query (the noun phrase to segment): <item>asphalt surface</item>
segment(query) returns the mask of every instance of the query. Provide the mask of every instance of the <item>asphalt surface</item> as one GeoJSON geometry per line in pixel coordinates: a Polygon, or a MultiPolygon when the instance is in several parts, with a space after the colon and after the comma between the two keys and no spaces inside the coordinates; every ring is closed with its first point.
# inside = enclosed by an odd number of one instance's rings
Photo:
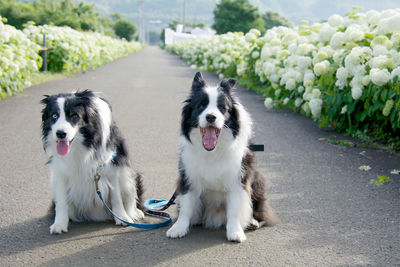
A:
{"type": "MultiPolygon", "coordinates": [[[[237,88],[236,93],[255,121],[255,143],[265,144],[265,152],[257,152],[257,165],[260,171],[270,179],[272,185],[269,194],[270,202],[283,222],[277,226],[247,233],[247,241],[241,244],[231,243],[226,240],[224,230],[208,230],[196,227],[184,239],[170,240],[164,235],[168,227],[146,231],[114,226],[113,222],[99,223],[70,223],[69,232],[61,235],[50,235],[48,210],[51,200],[48,169],[45,163],[47,158],[42,148],[40,136],[40,100],[44,94],[52,94],[80,89],[89,89],[100,92],[112,105],[115,118],[127,141],[134,167],[144,173],[145,198],[168,198],[174,190],[177,174],[179,125],[182,102],[187,95],[195,72],[178,58],[153,46],[144,50],[83,74],[31,87],[18,96],[7,98],[0,103],[0,266],[29,266],[33,265],[54,266],[103,266],[161,266],[246,265],[291,266],[295,265],[316,266],[349,265],[400,266],[400,176],[389,174],[392,169],[400,169],[400,157],[379,150],[337,146],[320,139],[329,137],[346,138],[330,130],[320,129],[311,119],[284,109],[278,112],[266,110],[261,97],[243,88],[237,88]],[[379,186],[368,183],[378,175],[386,175],[393,179],[391,183],[379,186]],[[368,165],[373,169],[367,172],[358,170],[359,165],[368,165]]],[[[217,84],[217,76],[205,72],[206,80],[217,84]]],[[[176,218],[176,206],[170,212],[176,218]]]]}

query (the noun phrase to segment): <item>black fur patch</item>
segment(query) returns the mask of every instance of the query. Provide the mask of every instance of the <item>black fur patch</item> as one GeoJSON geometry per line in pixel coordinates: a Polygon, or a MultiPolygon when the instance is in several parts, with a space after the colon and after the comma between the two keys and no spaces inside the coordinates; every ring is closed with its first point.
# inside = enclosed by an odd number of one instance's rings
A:
{"type": "Polygon", "coordinates": [[[143,201],[144,190],[143,183],[143,178],[141,173],[136,173],[135,180],[136,184],[137,200],[137,208],[141,210],[144,210],[143,201]]]}
{"type": "Polygon", "coordinates": [[[178,182],[177,189],[177,193],[180,194],[184,195],[185,194],[189,191],[190,187],[190,185],[188,182],[188,180],[184,169],[182,161],[180,161],[179,164],[179,172],[180,176],[178,182]]]}
{"type": "Polygon", "coordinates": [[[119,129],[114,122],[113,122],[110,129],[110,135],[107,144],[107,148],[115,151],[117,155],[113,158],[112,163],[117,166],[121,166],[123,165],[128,166],[130,165],[129,161],[128,152],[126,148],[125,141],[121,134],[119,129]]]}

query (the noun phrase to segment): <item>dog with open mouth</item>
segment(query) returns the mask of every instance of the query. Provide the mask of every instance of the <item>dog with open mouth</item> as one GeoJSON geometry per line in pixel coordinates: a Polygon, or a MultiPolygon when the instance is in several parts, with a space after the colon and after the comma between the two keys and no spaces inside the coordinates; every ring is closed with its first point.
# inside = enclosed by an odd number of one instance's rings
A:
{"type": "Polygon", "coordinates": [[[181,238],[188,233],[190,225],[203,225],[209,228],[219,228],[225,225],[228,240],[236,242],[242,242],[246,240],[244,229],[256,229],[264,225],[273,226],[280,221],[266,200],[265,194],[267,189],[266,180],[254,167],[254,153],[249,149],[252,132],[252,121],[249,115],[232,91],[236,83],[235,79],[223,79],[218,86],[208,86],[199,71],[194,78],[189,98],[185,101],[182,113],[181,128],[181,146],[179,166],[180,176],[177,187],[179,210],[179,215],[177,221],[167,232],[167,236],[171,238],[181,238]]]}
{"type": "Polygon", "coordinates": [[[55,207],[55,216],[54,223],[50,228],[50,234],[60,234],[68,231],[69,220],[78,222],[85,221],[104,221],[114,219],[117,225],[125,225],[118,219],[112,217],[96,194],[96,187],[94,179],[96,172],[102,176],[98,182],[98,186],[106,203],[110,206],[115,215],[129,223],[143,218],[141,200],[143,192],[141,175],[137,173],[131,168],[125,143],[112,117],[111,107],[107,101],[99,97],[89,90],[79,92],[46,96],[41,102],[44,106],[42,113],[42,139],[44,148],[49,156],[50,180],[52,194],[55,207]]]}

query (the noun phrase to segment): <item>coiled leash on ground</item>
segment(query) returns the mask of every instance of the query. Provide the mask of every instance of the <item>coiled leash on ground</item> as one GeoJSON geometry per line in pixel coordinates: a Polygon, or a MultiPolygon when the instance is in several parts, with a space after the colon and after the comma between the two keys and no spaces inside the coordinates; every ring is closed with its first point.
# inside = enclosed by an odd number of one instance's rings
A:
{"type": "MultiPolygon", "coordinates": [[[[167,225],[171,223],[172,219],[169,213],[163,211],[170,207],[170,206],[175,204],[175,200],[177,196],[177,192],[175,191],[170,199],[171,200],[155,199],[148,200],[143,203],[144,211],[146,214],[164,219],[166,220],[160,223],[146,224],[141,224],[131,223],[126,221],[115,215],[105,202],[99,189],[98,184],[101,177],[100,173],[103,168],[105,163],[97,167],[96,173],[94,177],[96,192],[106,209],[116,218],[127,225],[137,228],[144,229],[154,229],[162,227],[167,225]]],[[[255,145],[253,144],[249,146],[249,149],[255,152],[264,151],[264,145],[255,145]]],[[[111,158],[112,161],[116,156],[116,152],[115,151],[111,158]]]]}
{"type": "Polygon", "coordinates": [[[116,218],[127,225],[137,228],[144,229],[154,229],[165,226],[171,223],[172,219],[169,213],[162,211],[167,209],[169,206],[173,205],[176,197],[176,193],[175,192],[169,201],[163,200],[149,200],[144,203],[144,212],[149,215],[165,219],[164,221],[159,223],[145,224],[141,224],[133,223],[126,221],[119,217],[115,215],[105,202],[100,191],[98,187],[98,182],[101,176],[98,171],[95,175],[95,181],[96,191],[100,199],[107,210],[116,218]]]}

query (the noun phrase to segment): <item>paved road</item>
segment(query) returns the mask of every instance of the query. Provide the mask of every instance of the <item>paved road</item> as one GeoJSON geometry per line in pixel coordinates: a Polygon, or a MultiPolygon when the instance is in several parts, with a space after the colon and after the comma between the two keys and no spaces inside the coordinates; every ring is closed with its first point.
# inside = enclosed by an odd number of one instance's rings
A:
{"type": "MultiPolygon", "coordinates": [[[[173,191],[177,172],[178,137],[181,104],[188,92],[194,71],[176,57],[156,48],[152,47],[84,74],[31,87],[20,96],[9,98],[0,102],[0,266],[39,265],[49,266],[68,265],[96,266],[101,265],[133,266],[168,265],[251,265],[255,266],[322,265],[400,265],[400,177],[388,174],[392,168],[400,168],[400,158],[381,151],[335,146],[317,139],[334,136],[343,137],[328,130],[320,130],[312,120],[285,110],[278,112],[266,110],[260,97],[242,88],[237,89],[238,95],[255,120],[255,142],[265,144],[267,151],[257,154],[258,167],[272,182],[270,201],[282,220],[280,225],[247,233],[247,242],[240,244],[226,242],[224,230],[207,230],[195,227],[185,239],[171,241],[165,237],[166,228],[148,231],[117,227],[111,223],[72,223],[67,234],[55,236],[49,234],[48,228],[51,223],[47,215],[50,197],[46,156],[42,149],[40,139],[40,100],[43,95],[88,88],[102,93],[113,105],[114,115],[127,140],[135,167],[145,174],[146,198],[157,197],[168,198],[173,191]],[[383,186],[370,185],[369,181],[377,175],[390,175],[393,182],[383,186]],[[369,165],[373,169],[368,172],[358,171],[359,165],[369,165]]],[[[205,79],[217,83],[216,75],[205,73],[205,79]]],[[[170,210],[176,218],[176,207],[170,210]]]]}

